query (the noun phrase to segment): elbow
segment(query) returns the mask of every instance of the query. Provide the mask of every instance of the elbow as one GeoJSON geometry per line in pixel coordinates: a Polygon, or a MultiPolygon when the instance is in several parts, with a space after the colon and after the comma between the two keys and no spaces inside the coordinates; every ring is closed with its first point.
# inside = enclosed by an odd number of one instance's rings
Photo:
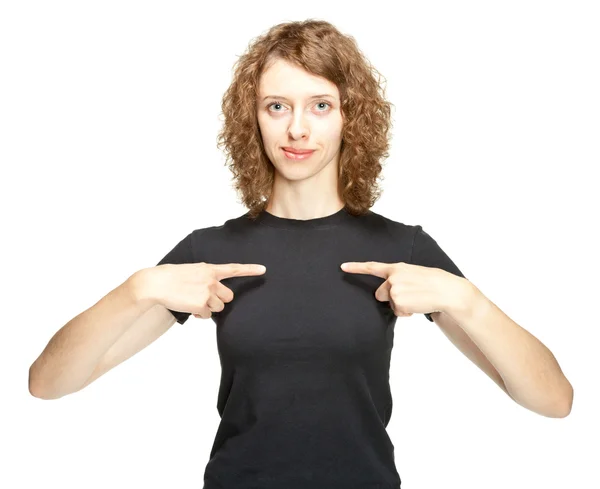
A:
{"type": "Polygon", "coordinates": [[[35,373],[34,368],[35,364],[30,367],[29,371],[28,380],[28,388],[30,395],[36,398],[47,400],[50,398],[46,395],[40,385],[38,378],[35,373]]]}
{"type": "Polygon", "coordinates": [[[39,399],[46,400],[53,400],[58,399],[64,396],[64,394],[52,393],[48,391],[43,390],[39,385],[33,384],[30,381],[29,386],[29,391],[32,396],[39,399]]]}
{"type": "Polygon", "coordinates": [[[569,382],[569,389],[567,393],[561,396],[560,401],[555,402],[556,407],[550,417],[557,418],[566,418],[570,413],[572,409],[573,399],[573,388],[569,382]]]}
{"type": "Polygon", "coordinates": [[[551,414],[552,415],[547,415],[548,417],[557,418],[565,418],[570,414],[571,410],[570,404],[568,407],[561,407],[561,409],[558,409],[551,414]]]}
{"type": "Polygon", "coordinates": [[[47,399],[47,396],[44,395],[38,383],[34,380],[31,371],[31,369],[29,373],[28,388],[30,395],[36,398],[43,399],[47,399]]]}
{"type": "Polygon", "coordinates": [[[40,398],[39,388],[34,369],[35,365],[35,361],[29,368],[28,377],[28,388],[29,392],[33,397],[40,398]]]}
{"type": "Polygon", "coordinates": [[[570,413],[572,409],[574,393],[574,390],[571,384],[569,382],[569,386],[570,388],[569,392],[565,397],[565,399],[563,405],[563,409],[561,412],[562,415],[559,417],[563,418],[567,417],[570,413]]]}
{"type": "Polygon", "coordinates": [[[30,395],[36,398],[44,400],[51,400],[58,399],[64,396],[64,394],[54,393],[50,392],[48,389],[44,388],[43,382],[40,381],[40,377],[34,368],[35,363],[29,368],[28,388],[30,395]]]}

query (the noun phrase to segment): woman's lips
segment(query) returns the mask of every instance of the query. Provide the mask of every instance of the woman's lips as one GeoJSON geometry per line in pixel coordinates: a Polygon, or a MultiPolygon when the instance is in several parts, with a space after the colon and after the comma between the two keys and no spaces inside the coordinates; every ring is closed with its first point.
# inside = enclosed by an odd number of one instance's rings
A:
{"type": "Polygon", "coordinates": [[[289,152],[282,148],[282,150],[287,158],[293,160],[303,160],[309,158],[314,152],[314,150],[309,151],[311,152],[295,153],[289,152]]]}

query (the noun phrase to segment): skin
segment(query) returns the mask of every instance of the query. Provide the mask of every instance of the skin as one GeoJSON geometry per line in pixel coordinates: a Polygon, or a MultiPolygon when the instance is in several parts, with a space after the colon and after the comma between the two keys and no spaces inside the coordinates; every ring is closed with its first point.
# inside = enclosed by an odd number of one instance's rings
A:
{"type": "Polygon", "coordinates": [[[266,153],[275,169],[273,189],[266,211],[278,217],[304,220],[328,216],[340,210],[345,205],[337,190],[337,178],[344,120],[340,107],[340,99],[338,87],[328,80],[311,74],[303,69],[278,58],[263,72],[259,84],[259,96],[257,100],[257,119],[266,153]],[[308,160],[294,161],[286,158],[281,148],[286,146],[303,149],[316,149],[308,160]],[[317,94],[331,94],[332,98],[322,97],[310,99],[317,94]],[[268,95],[277,95],[285,98],[270,99],[262,100],[268,95]]]}

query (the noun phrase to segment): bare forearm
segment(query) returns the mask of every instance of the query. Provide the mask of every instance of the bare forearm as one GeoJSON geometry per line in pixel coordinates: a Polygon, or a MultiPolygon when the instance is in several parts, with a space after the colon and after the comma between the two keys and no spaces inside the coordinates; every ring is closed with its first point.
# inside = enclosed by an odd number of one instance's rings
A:
{"type": "Polygon", "coordinates": [[[565,376],[552,352],[538,339],[510,318],[475,286],[469,284],[465,289],[465,299],[449,308],[448,312],[486,356],[502,376],[507,389],[513,399],[522,406],[540,414],[551,417],[561,417],[568,414],[573,398],[573,388],[565,376]]]}
{"type": "Polygon", "coordinates": [[[135,273],[92,306],[68,322],[53,336],[43,351],[29,369],[29,388],[32,395],[45,399],[56,399],[78,390],[92,374],[101,358],[140,316],[155,304],[145,297],[142,285],[143,276],[141,271],[135,273]]]}

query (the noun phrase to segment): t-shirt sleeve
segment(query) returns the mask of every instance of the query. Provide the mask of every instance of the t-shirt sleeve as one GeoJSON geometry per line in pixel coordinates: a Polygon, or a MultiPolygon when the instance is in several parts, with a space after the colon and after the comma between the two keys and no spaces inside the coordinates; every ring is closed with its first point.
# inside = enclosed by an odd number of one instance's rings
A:
{"type": "MultiPolygon", "coordinates": [[[[195,262],[193,254],[192,239],[192,232],[184,238],[158,262],[156,266],[167,264],[183,264],[195,262]]],[[[186,312],[176,311],[168,309],[176,319],[179,324],[184,324],[192,313],[186,312]]]]}
{"type": "MultiPolygon", "coordinates": [[[[415,229],[410,263],[417,265],[442,269],[460,277],[466,278],[458,267],[442,249],[436,241],[418,224],[415,229]]],[[[424,315],[429,321],[434,322],[429,312],[424,315]]]]}

